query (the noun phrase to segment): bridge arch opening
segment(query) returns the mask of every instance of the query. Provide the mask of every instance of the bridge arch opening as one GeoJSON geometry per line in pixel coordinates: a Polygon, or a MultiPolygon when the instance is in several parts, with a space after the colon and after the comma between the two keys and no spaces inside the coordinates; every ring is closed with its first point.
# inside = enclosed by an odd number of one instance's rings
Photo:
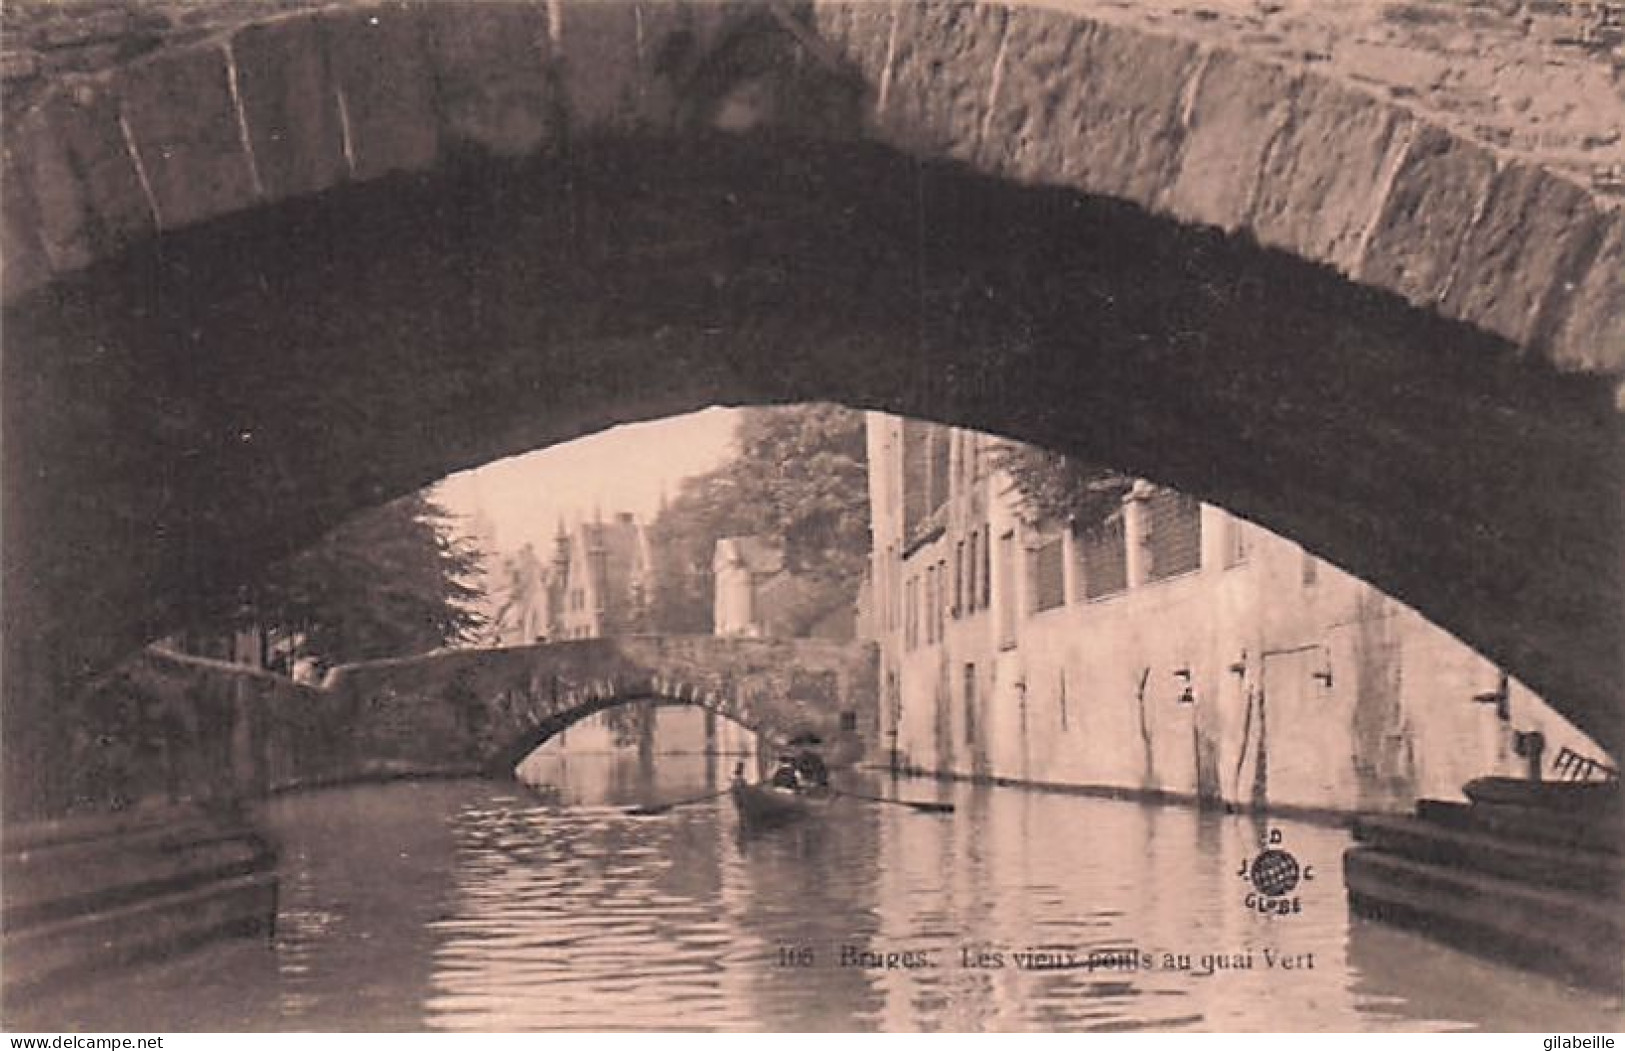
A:
{"type": "Polygon", "coordinates": [[[537,745],[512,771],[512,776],[549,802],[564,805],[608,801],[643,807],[719,794],[730,784],[737,767],[755,779],[760,755],[755,734],[727,717],[690,703],[661,698],[632,700],[581,719],[537,745]]]}
{"type": "MultiPolygon", "coordinates": [[[[126,236],[103,214],[101,259],[11,298],[5,323],[7,704],[25,706],[225,602],[268,563],[308,543],[349,514],[459,469],[626,422],[719,405],[826,400],[977,428],[1116,466],[1226,507],[1306,546],[1414,606],[1518,675],[1610,749],[1622,741],[1618,681],[1625,476],[1613,390],[1605,369],[1569,376],[1507,339],[1415,306],[1377,279],[1353,281],[1315,252],[1261,246],[1252,229],[1159,205],[1161,191],[1067,183],[1065,149],[1030,175],[934,141],[908,150],[869,132],[860,106],[877,85],[857,59],[809,64],[796,32],[757,25],[690,69],[696,90],[659,131],[634,122],[561,138],[522,120],[491,122],[479,89],[467,114],[441,99],[432,163],[257,197],[251,208],[215,208],[148,238],[126,236]],[[743,56],[751,39],[813,74],[778,84],[743,56]]],[[[452,37],[438,23],[409,31],[438,48],[452,37]]],[[[163,209],[180,166],[149,188],[163,209]]]]}
{"type": "Polygon", "coordinates": [[[1292,257],[1111,201],[1018,186],[871,148],[719,140],[673,150],[612,148],[568,164],[495,164],[430,180],[384,181],[179,233],[13,308],[7,361],[13,464],[50,464],[44,473],[13,469],[14,636],[91,667],[148,640],[352,512],[466,466],[622,422],[726,403],[830,400],[974,427],[1115,465],[1220,504],[1295,539],[1424,611],[1611,736],[1618,574],[1619,462],[1614,411],[1597,382],[1548,372],[1497,341],[1292,257]],[[621,246],[596,259],[575,257],[587,244],[621,246]],[[597,233],[561,243],[556,235],[596,224],[597,233]]]}
{"type": "MultiPolygon", "coordinates": [[[[497,747],[492,772],[515,771],[529,758],[550,745],[559,742],[568,731],[597,715],[618,711],[636,712],[642,711],[657,712],[662,709],[713,716],[719,720],[724,720],[753,737],[764,733],[772,735],[774,728],[742,721],[729,706],[703,696],[686,698],[679,695],[634,693],[584,703],[569,711],[543,719],[530,729],[497,747]],[[508,761],[517,756],[511,766],[508,761]]],[[[656,740],[649,732],[656,727],[635,722],[623,733],[621,727],[610,727],[610,737],[617,747],[639,747],[638,735],[647,734],[651,742],[656,740]]]]}

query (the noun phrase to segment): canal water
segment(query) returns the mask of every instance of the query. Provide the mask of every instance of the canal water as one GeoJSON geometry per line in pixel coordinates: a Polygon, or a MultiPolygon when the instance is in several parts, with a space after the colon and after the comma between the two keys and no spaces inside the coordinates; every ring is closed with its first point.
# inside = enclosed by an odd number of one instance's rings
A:
{"type": "Polygon", "coordinates": [[[690,798],[725,786],[733,756],[539,753],[524,768],[539,786],[479,781],[404,782],[293,794],[265,803],[260,816],[283,850],[280,915],[275,940],[226,943],[22,1006],[13,1023],[41,1030],[526,1030],[534,1029],[1003,1030],[1616,1029],[1619,1004],[1349,917],[1339,872],[1346,833],[1323,827],[1025,790],[871,779],[866,790],[955,803],[951,816],[846,800],[819,822],[745,837],[725,796],[641,818],[624,812],[632,804],[690,798]],[[1248,904],[1247,866],[1272,828],[1308,878],[1276,901],[1297,903],[1288,915],[1264,915],[1248,904]]]}

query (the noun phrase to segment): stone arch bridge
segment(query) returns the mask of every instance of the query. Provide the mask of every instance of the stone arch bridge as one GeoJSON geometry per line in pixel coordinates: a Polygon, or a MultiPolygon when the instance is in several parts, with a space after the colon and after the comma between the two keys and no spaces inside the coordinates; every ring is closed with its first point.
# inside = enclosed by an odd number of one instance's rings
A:
{"type": "Polygon", "coordinates": [[[345,666],[326,686],[347,717],[354,769],[404,772],[481,771],[504,776],[545,740],[593,713],[634,701],[705,708],[760,734],[770,743],[809,731],[850,753],[876,745],[876,658],[873,644],[812,640],[765,640],[686,636],[629,636],[487,650],[456,651],[415,658],[345,666]]]}
{"type": "Polygon", "coordinates": [[[605,428],[706,406],[824,399],[976,427],[1106,462],[1205,498],[1286,535],[1409,603],[1519,676],[1611,750],[1625,741],[1621,680],[1625,514],[1620,381],[1625,369],[1624,99],[1618,93],[1611,5],[1324,4],[1313,0],[1195,10],[1175,0],[897,3],[519,0],[509,3],[134,3],[96,8],[9,3],[4,172],[4,734],[8,807],[46,798],[63,729],[52,700],[179,625],[218,617],[263,570],[355,512],[458,470],[605,428]]]}

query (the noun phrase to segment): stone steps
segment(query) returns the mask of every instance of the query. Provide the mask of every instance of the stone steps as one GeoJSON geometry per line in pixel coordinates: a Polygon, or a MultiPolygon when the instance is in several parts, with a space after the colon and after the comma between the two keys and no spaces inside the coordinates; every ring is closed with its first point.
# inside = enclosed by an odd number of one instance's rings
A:
{"type": "Polygon", "coordinates": [[[9,930],[22,925],[55,919],[181,889],[213,879],[227,879],[274,866],[276,856],[265,844],[248,836],[218,833],[207,837],[164,841],[152,849],[89,858],[85,864],[74,865],[68,860],[74,855],[84,856],[88,850],[64,851],[61,860],[52,852],[35,852],[6,866],[4,899],[0,911],[0,927],[9,930]],[[75,872],[72,881],[62,881],[62,872],[75,872]]]}
{"type": "Polygon", "coordinates": [[[1625,883],[1625,860],[1614,854],[1579,850],[1556,858],[1551,847],[1487,833],[1470,827],[1456,828],[1411,818],[1375,817],[1358,820],[1353,831],[1356,839],[1377,851],[1418,861],[1455,867],[1539,886],[1578,891],[1618,898],[1625,883]]]}
{"type": "Polygon", "coordinates": [[[1344,855],[1344,870],[1351,906],[1361,915],[1416,929],[1427,935],[1475,953],[1498,957],[1526,968],[1611,991],[1625,987],[1622,929],[1618,904],[1588,895],[1534,888],[1520,881],[1499,879],[1460,869],[1409,860],[1366,847],[1354,847],[1344,855]]]}
{"type": "Polygon", "coordinates": [[[0,982],[7,999],[31,988],[89,977],[101,970],[178,951],[223,936],[270,932],[274,929],[277,888],[275,849],[239,819],[179,807],[138,815],[84,818],[7,829],[0,864],[0,950],[6,963],[0,982]]]}
{"type": "Polygon", "coordinates": [[[1353,830],[1358,844],[1345,853],[1344,870],[1351,908],[1358,914],[1416,929],[1433,938],[1524,967],[1616,993],[1625,990],[1625,870],[1615,813],[1581,815],[1554,808],[1480,801],[1469,804],[1423,801],[1412,818],[1377,816],[1359,819],[1353,830]]]}
{"type": "Polygon", "coordinates": [[[178,891],[129,902],[119,906],[6,932],[3,941],[5,961],[4,990],[7,999],[31,988],[93,978],[100,972],[129,963],[168,956],[219,938],[272,934],[278,889],[275,873],[256,872],[230,879],[209,881],[178,891]]]}
{"type": "Polygon", "coordinates": [[[1425,800],[1418,804],[1417,817],[1435,825],[1459,829],[1475,830],[1524,842],[1539,843],[1562,850],[1583,850],[1619,854],[1622,849],[1622,828],[1618,821],[1599,816],[1589,817],[1541,808],[1502,803],[1482,803],[1464,804],[1425,800]]]}

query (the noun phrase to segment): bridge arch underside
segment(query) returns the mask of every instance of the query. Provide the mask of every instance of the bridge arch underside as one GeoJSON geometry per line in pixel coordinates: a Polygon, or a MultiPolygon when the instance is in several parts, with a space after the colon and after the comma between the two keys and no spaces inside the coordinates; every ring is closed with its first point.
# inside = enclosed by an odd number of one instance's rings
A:
{"type": "Polygon", "coordinates": [[[1507,668],[1617,754],[1623,735],[1618,690],[1625,461],[1608,377],[1560,374],[1505,341],[1246,238],[1157,216],[1124,201],[1014,183],[857,141],[722,134],[578,141],[564,154],[509,161],[470,152],[425,175],[392,175],[167,233],[13,301],[4,328],[7,703],[103,668],[138,645],[230,606],[240,585],[357,511],[461,469],[626,422],[724,404],[826,400],[975,427],[1116,466],[1207,499],[1287,536],[1406,601],[1507,668]]]}
{"type": "Polygon", "coordinates": [[[593,715],[630,704],[646,702],[655,707],[691,708],[712,712],[735,723],[753,733],[765,733],[771,736],[787,737],[797,729],[790,724],[778,725],[772,718],[741,711],[731,698],[692,688],[664,688],[651,684],[619,688],[605,696],[592,698],[571,709],[520,723],[489,735],[489,744],[482,764],[490,774],[507,776],[529,755],[572,726],[593,715]]]}

